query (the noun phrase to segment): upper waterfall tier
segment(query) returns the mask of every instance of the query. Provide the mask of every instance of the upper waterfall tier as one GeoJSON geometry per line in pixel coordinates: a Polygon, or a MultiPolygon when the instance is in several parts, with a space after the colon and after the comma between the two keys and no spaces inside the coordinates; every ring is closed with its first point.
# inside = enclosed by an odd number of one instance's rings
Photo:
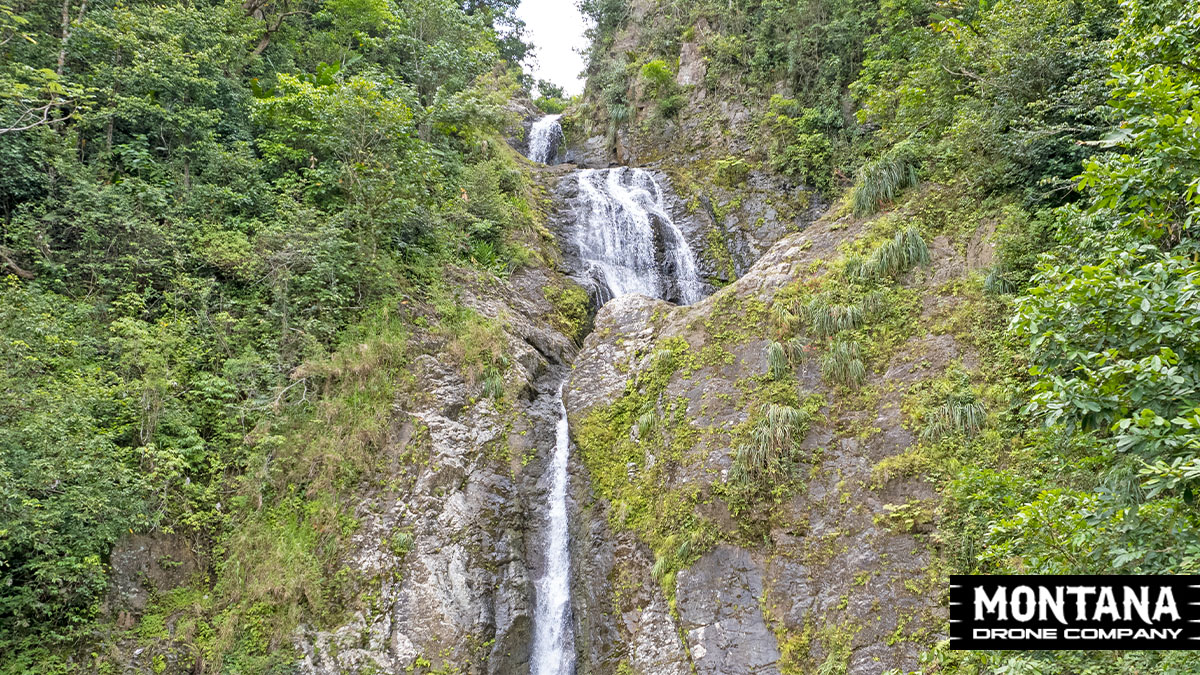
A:
{"type": "Polygon", "coordinates": [[[620,295],[637,293],[682,304],[691,304],[705,297],[707,286],[700,277],[695,256],[679,227],[675,223],[666,204],[663,190],[651,172],[643,169],[622,167],[602,170],[588,169],[577,172],[573,177],[578,183],[578,197],[570,205],[575,216],[575,227],[571,235],[572,243],[576,245],[583,271],[591,280],[600,304],[620,295]]]}
{"type": "Polygon", "coordinates": [[[559,147],[563,138],[563,134],[560,122],[561,114],[543,116],[531,125],[529,132],[528,149],[527,156],[530,160],[546,164],[552,164],[557,157],[559,147]]]}

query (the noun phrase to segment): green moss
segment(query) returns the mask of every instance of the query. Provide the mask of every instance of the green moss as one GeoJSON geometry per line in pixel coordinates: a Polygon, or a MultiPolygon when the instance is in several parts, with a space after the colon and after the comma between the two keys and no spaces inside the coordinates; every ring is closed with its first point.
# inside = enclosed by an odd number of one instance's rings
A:
{"type": "Polygon", "coordinates": [[[730,346],[759,336],[757,331],[768,319],[768,313],[764,302],[755,298],[744,298],[736,294],[732,288],[718,293],[712,299],[712,308],[704,324],[709,340],[713,343],[725,346],[730,346]]]}
{"type": "Polygon", "coordinates": [[[583,338],[590,326],[591,312],[591,302],[586,290],[577,284],[568,281],[562,286],[547,285],[543,289],[544,296],[554,309],[554,313],[551,317],[552,324],[577,343],[583,338]]]}
{"type": "Polygon", "coordinates": [[[674,484],[671,477],[697,446],[702,431],[689,423],[687,398],[666,396],[666,389],[672,377],[694,366],[695,356],[681,337],[660,341],[643,371],[628,381],[624,394],[610,405],[595,408],[571,427],[575,440],[596,492],[610,502],[610,521],[614,528],[633,531],[656,552],[655,574],[669,600],[674,598],[674,573],[692,563],[717,541],[716,527],[696,513],[703,496],[698,486],[674,484]]]}
{"type": "Polygon", "coordinates": [[[707,233],[705,239],[705,256],[714,263],[724,277],[718,281],[724,284],[729,283],[737,277],[736,269],[733,258],[728,246],[727,236],[721,227],[712,227],[707,233]]]}
{"type": "Polygon", "coordinates": [[[740,158],[732,156],[717,160],[713,163],[715,182],[719,185],[730,188],[741,188],[750,170],[750,165],[740,158]]]}

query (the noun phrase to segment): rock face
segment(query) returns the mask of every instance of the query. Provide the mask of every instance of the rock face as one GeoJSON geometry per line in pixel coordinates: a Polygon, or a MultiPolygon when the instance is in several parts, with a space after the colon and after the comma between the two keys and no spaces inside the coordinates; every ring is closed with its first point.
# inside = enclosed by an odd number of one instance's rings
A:
{"type": "Polygon", "coordinates": [[[168,590],[186,582],[198,570],[198,560],[185,538],[164,533],[130,534],[118,540],[110,556],[110,565],[113,572],[104,611],[114,617],[118,626],[125,628],[133,625],[133,617],[145,610],[152,594],[168,590]]]}
{"type": "Polygon", "coordinates": [[[725,673],[778,673],[779,650],[775,637],[759,609],[759,601],[764,589],[761,563],[757,565],[748,551],[723,544],[701,558],[695,565],[680,572],[678,579],[677,602],[681,624],[686,633],[697,672],[703,675],[725,673]]]}
{"type": "Polygon", "coordinates": [[[539,291],[545,281],[535,269],[496,289],[463,285],[462,304],[503,323],[513,366],[508,377],[508,389],[519,393],[502,408],[483,395],[455,368],[430,355],[416,357],[411,371],[424,395],[398,409],[389,451],[395,459],[394,472],[384,489],[370,488],[360,510],[361,523],[346,565],[368,582],[359,595],[372,598],[341,626],[328,629],[304,628],[295,642],[303,654],[300,672],[331,675],[347,672],[401,672],[442,667],[470,673],[515,673],[528,671],[532,635],[533,583],[540,573],[541,557],[542,469],[554,444],[558,387],[574,349],[568,340],[544,321],[549,309],[539,291]]]}
{"type": "MultiPolygon", "coordinates": [[[[596,472],[613,470],[584,447],[576,470],[575,599],[583,673],[611,673],[627,666],[639,673],[694,672],[706,675],[792,672],[827,667],[865,675],[893,668],[914,669],[919,652],[933,642],[944,618],[938,600],[944,582],[933,564],[928,519],[898,525],[894,513],[925,512],[934,496],[930,485],[916,478],[878,474],[878,463],[901,454],[914,443],[899,407],[910,384],[940,375],[951,361],[973,358],[969,350],[924,320],[913,322],[904,341],[882,353],[861,389],[852,391],[827,385],[815,357],[799,364],[790,385],[769,385],[765,348],[771,338],[766,309],[775,298],[811,283],[828,270],[842,244],[860,235],[862,223],[825,221],[778,241],[739,281],[693,306],[679,307],[636,295],[619,298],[602,307],[568,381],[566,402],[573,432],[586,445],[597,417],[633,393],[645,391],[660,353],[670,348],[678,357],[656,401],[659,410],[673,410],[676,400],[687,412],[674,435],[695,438],[675,461],[651,445],[627,467],[630,482],[655,474],[653,503],[689,494],[690,511],[674,518],[699,524],[701,548],[674,576],[656,574],[656,561],[665,556],[658,541],[676,542],[670,521],[660,524],[667,532],[631,532],[627,512],[605,499],[596,472]],[[786,499],[736,516],[728,503],[726,487],[736,432],[758,405],[765,387],[791,387],[802,400],[820,401],[802,446],[809,459],[802,478],[786,499]]],[[[912,273],[902,282],[911,294],[925,293],[940,267],[912,273]]],[[[615,430],[636,438],[640,431],[615,430]]]]}
{"type": "Polygon", "coordinates": [[[703,85],[707,70],[698,42],[686,42],[681,45],[681,50],[679,68],[676,78],[676,83],[681,86],[694,86],[703,85]]]}

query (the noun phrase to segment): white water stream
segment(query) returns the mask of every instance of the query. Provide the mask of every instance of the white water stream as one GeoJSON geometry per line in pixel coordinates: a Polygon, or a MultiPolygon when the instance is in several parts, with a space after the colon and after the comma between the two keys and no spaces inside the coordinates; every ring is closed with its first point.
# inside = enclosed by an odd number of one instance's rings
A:
{"type": "Polygon", "coordinates": [[[582,198],[576,208],[578,231],[576,238],[582,260],[599,287],[602,302],[625,294],[637,293],[686,305],[697,301],[704,296],[704,285],[699,276],[695,258],[680,229],[673,220],[667,207],[663,191],[651,172],[644,169],[623,167],[602,170],[586,169],[576,174],[582,198]]]}
{"type": "MultiPolygon", "coordinates": [[[[696,260],[680,228],[673,222],[662,189],[651,172],[637,168],[617,168],[600,170],[586,169],[575,173],[581,199],[575,204],[576,232],[572,234],[588,273],[596,284],[600,303],[632,292],[685,304],[696,302],[705,295],[705,286],[699,277],[696,260]]],[[[543,576],[537,581],[531,666],[532,675],[573,675],[575,663],[571,610],[569,540],[567,498],[570,443],[567,416],[560,385],[555,450],[547,469],[549,485],[545,539],[545,566],[543,576]]],[[[545,163],[554,159],[561,136],[557,115],[543,117],[530,128],[529,159],[545,163]]]]}
{"type": "Polygon", "coordinates": [[[560,143],[563,138],[563,132],[559,121],[562,115],[545,115],[532,124],[529,133],[528,151],[527,155],[530,160],[546,164],[551,163],[556,157],[560,143]]]}
{"type": "Polygon", "coordinates": [[[545,574],[538,583],[535,613],[535,631],[532,655],[532,675],[568,675],[574,671],[573,633],[569,630],[571,624],[570,587],[570,566],[568,540],[568,519],[566,499],[570,443],[566,411],[560,386],[558,395],[559,405],[559,416],[556,427],[556,444],[549,468],[552,480],[549,498],[546,539],[547,543],[545,574]]]}

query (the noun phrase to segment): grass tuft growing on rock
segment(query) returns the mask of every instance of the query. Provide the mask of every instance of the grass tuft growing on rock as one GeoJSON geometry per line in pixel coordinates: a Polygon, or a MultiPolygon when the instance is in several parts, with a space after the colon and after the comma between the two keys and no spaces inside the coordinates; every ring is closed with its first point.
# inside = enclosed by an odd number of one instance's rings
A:
{"type": "Polygon", "coordinates": [[[849,199],[855,217],[864,217],[872,215],[885,203],[894,201],[903,189],[917,185],[919,178],[915,157],[909,144],[901,143],[878,159],[862,166],[857,172],[855,184],[850,193],[849,199]]]}
{"type": "Polygon", "coordinates": [[[852,265],[854,276],[863,279],[879,279],[895,277],[918,265],[926,266],[930,264],[931,260],[927,244],[914,226],[910,226],[897,233],[893,239],[886,242],[874,251],[868,260],[847,260],[847,273],[851,272],[852,265]]]}
{"type": "Polygon", "coordinates": [[[830,337],[844,330],[852,330],[861,326],[863,322],[863,313],[861,308],[855,305],[848,305],[830,304],[825,297],[818,296],[809,302],[805,308],[804,315],[814,334],[820,337],[830,337]]]}
{"type": "Polygon", "coordinates": [[[726,486],[725,497],[734,516],[762,514],[762,510],[753,507],[765,500],[782,498],[791,493],[798,466],[803,459],[799,450],[814,416],[826,402],[822,396],[813,394],[802,400],[796,394],[794,386],[774,384],[762,393],[774,401],[758,407],[734,433],[735,448],[726,486]]]}
{"type": "Polygon", "coordinates": [[[658,417],[654,409],[642,413],[637,419],[634,428],[639,439],[646,439],[654,430],[658,421],[658,417]]]}
{"type": "Polygon", "coordinates": [[[790,475],[795,447],[802,440],[810,422],[810,416],[806,411],[787,405],[769,404],[760,418],[752,424],[748,442],[739,445],[734,455],[729,477],[733,483],[762,485],[790,475]]]}
{"type": "Polygon", "coordinates": [[[779,342],[773,341],[767,346],[767,371],[770,378],[776,380],[780,379],[790,370],[790,365],[784,345],[779,342]]]}
{"type": "Polygon", "coordinates": [[[951,435],[959,435],[971,438],[982,429],[986,421],[986,411],[983,405],[972,397],[955,397],[947,401],[930,413],[921,434],[922,440],[933,441],[951,435]]]}
{"type": "Polygon", "coordinates": [[[851,387],[858,387],[866,380],[866,370],[861,357],[861,351],[857,342],[846,340],[839,340],[832,343],[828,350],[822,355],[821,366],[822,374],[827,380],[839,385],[851,387]]]}
{"type": "Polygon", "coordinates": [[[498,400],[502,398],[504,394],[504,380],[503,375],[499,368],[489,365],[485,370],[485,374],[482,383],[482,392],[484,397],[498,400]]]}

